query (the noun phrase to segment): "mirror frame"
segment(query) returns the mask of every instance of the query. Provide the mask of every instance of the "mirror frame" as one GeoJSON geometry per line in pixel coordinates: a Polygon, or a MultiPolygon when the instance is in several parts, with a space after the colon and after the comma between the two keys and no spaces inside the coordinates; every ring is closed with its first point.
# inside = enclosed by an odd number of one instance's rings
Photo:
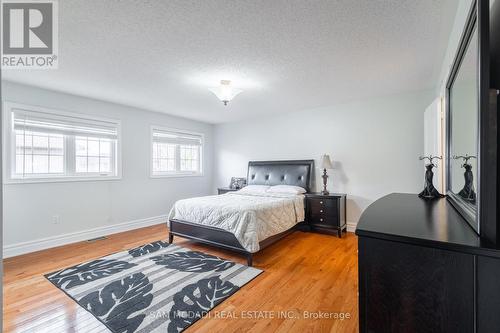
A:
{"type": "Polygon", "coordinates": [[[489,0],[474,0],[471,6],[463,33],[446,84],[446,191],[447,197],[450,202],[477,233],[487,241],[497,243],[496,229],[497,171],[497,120],[496,111],[490,107],[490,71],[489,36],[489,0]],[[477,196],[476,209],[473,209],[451,190],[451,138],[451,127],[452,113],[450,99],[450,90],[458,73],[463,59],[465,55],[475,28],[477,28],[478,43],[477,56],[478,61],[477,66],[478,84],[477,88],[478,106],[477,168],[475,175],[477,186],[476,190],[477,196]],[[494,224],[494,235],[491,229],[494,224]]]}
{"type": "MultiPolygon", "coordinates": [[[[465,27],[460,40],[459,47],[454,59],[453,63],[446,85],[446,166],[446,193],[449,200],[452,204],[467,221],[476,232],[480,233],[479,213],[478,210],[480,199],[480,182],[481,176],[479,171],[480,167],[479,134],[479,126],[480,102],[476,101],[477,104],[478,116],[476,144],[476,150],[477,170],[474,170],[477,186],[476,190],[477,196],[475,207],[461,199],[459,195],[452,191],[451,185],[452,139],[452,117],[451,92],[464,58],[469,48],[474,46],[470,44],[476,30],[478,37],[478,53],[477,62],[478,68],[481,61],[480,56],[481,52],[477,10],[477,3],[475,0],[471,7],[465,27]]],[[[479,90],[477,96],[480,98],[479,90]]],[[[480,90],[480,86],[475,88],[480,90]]],[[[478,77],[481,76],[476,72],[478,77]]]]}

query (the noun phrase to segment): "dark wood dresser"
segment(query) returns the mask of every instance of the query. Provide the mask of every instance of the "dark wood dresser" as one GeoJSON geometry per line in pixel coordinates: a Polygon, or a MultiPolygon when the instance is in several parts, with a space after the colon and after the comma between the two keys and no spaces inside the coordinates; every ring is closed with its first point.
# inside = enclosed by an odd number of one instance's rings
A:
{"type": "Polygon", "coordinates": [[[328,195],[324,195],[320,193],[307,193],[305,196],[305,218],[306,224],[311,231],[315,231],[329,233],[334,233],[338,235],[338,237],[342,237],[342,232],[346,231],[346,194],[332,193],[328,195]]]}
{"type": "Polygon", "coordinates": [[[359,290],[359,314],[360,332],[388,333],[393,332],[475,332],[479,333],[500,332],[500,251],[483,243],[480,238],[454,209],[445,198],[427,202],[412,194],[392,194],[378,200],[367,208],[361,217],[356,230],[358,238],[359,290]]]}

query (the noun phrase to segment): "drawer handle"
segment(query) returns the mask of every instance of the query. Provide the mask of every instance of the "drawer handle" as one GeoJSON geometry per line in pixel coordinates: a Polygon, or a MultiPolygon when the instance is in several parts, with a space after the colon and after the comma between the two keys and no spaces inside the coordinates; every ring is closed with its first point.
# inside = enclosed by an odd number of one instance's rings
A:
{"type": "Polygon", "coordinates": [[[320,213],[323,213],[323,210],[320,210],[320,213]]]}
{"type": "Polygon", "coordinates": [[[320,204],[323,204],[323,201],[320,201],[320,204]]]}

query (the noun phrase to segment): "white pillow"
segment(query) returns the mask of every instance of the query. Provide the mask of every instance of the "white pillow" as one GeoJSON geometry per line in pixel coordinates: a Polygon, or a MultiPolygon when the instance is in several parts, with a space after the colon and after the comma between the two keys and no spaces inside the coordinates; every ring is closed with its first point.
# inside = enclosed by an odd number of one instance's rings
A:
{"type": "Polygon", "coordinates": [[[305,189],[299,186],[285,185],[278,185],[270,187],[267,191],[269,193],[280,193],[299,194],[303,194],[307,192],[305,189]]]}
{"type": "Polygon", "coordinates": [[[266,191],[271,187],[267,185],[247,185],[238,191],[238,192],[243,193],[266,193],[266,191]]]}

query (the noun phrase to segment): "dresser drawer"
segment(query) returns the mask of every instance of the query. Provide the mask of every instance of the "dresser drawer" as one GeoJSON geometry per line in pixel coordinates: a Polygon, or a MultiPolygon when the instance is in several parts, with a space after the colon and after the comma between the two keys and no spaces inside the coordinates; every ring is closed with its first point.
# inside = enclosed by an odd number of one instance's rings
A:
{"type": "Polygon", "coordinates": [[[307,201],[309,202],[311,213],[324,213],[335,214],[338,208],[338,201],[329,199],[312,198],[307,201]]]}
{"type": "Polygon", "coordinates": [[[319,224],[327,226],[333,226],[338,227],[339,225],[338,215],[334,214],[316,213],[311,213],[309,219],[309,223],[314,224],[319,224]]]}

